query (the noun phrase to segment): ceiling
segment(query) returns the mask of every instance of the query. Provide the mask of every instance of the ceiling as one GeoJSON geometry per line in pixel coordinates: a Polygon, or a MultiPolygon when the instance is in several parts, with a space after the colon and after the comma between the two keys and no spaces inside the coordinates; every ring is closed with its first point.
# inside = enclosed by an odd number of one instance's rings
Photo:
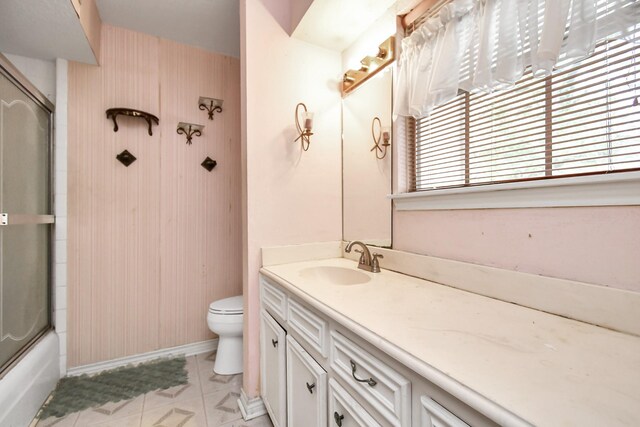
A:
{"type": "Polygon", "coordinates": [[[341,52],[348,47],[376,20],[386,12],[388,8],[394,5],[397,0],[315,0],[311,5],[293,33],[296,38],[333,50],[341,52]]]}
{"type": "MultiPolygon", "coordinates": [[[[239,0],[96,0],[101,18],[104,23],[158,36],[226,55],[240,57],[240,33],[239,0]]],[[[29,57],[45,59],[63,58],[88,63],[95,63],[95,59],[70,0],[0,0],[0,51],[29,57]]],[[[356,39],[391,7],[398,13],[406,12],[420,0],[289,0],[297,21],[301,19],[293,34],[297,38],[340,52],[352,45],[356,39]]]]}
{"type": "Polygon", "coordinates": [[[342,52],[354,43],[367,29],[392,8],[394,14],[406,13],[421,0],[313,0],[306,12],[293,32],[293,36],[308,42],[336,51],[342,52]]]}
{"type": "Polygon", "coordinates": [[[240,57],[240,33],[239,0],[97,0],[97,4],[103,23],[126,28],[140,32],[154,35],[226,55],[236,57],[240,57]]]}
{"type": "Polygon", "coordinates": [[[35,58],[51,60],[59,57],[77,61],[95,64],[95,58],[80,23],[72,3],[68,0],[0,0],[0,51],[35,58]]]}

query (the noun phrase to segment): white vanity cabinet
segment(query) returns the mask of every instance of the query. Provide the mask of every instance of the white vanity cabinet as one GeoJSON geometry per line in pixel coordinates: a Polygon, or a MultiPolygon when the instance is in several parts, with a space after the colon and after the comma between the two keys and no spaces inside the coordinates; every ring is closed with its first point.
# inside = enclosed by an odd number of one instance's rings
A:
{"type": "Polygon", "coordinates": [[[262,319],[261,343],[262,397],[275,427],[466,427],[470,425],[486,427],[496,425],[469,407],[444,392],[397,361],[391,358],[351,331],[347,330],[333,318],[320,313],[272,279],[260,276],[262,319]],[[453,413],[465,419],[466,423],[453,413]]]}
{"type": "Polygon", "coordinates": [[[274,427],[287,427],[286,412],[286,399],[287,395],[286,382],[286,331],[275,321],[271,315],[262,309],[261,314],[260,351],[261,349],[261,390],[262,398],[272,420],[274,427]]]}
{"type": "Polygon", "coordinates": [[[327,373],[303,348],[293,337],[287,336],[287,418],[290,426],[323,427],[327,426],[327,411],[326,407],[327,385],[327,373]]]}

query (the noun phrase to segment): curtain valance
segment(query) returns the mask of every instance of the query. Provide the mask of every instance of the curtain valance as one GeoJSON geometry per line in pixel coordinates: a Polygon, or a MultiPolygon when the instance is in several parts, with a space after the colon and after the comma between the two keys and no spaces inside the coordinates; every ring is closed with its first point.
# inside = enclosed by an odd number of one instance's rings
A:
{"type": "Polygon", "coordinates": [[[453,0],[402,41],[402,52],[397,64],[397,75],[394,96],[394,116],[425,117],[436,107],[454,98],[460,90],[489,92],[511,87],[522,77],[526,68],[531,65],[534,77],[546,77],[556,68],[583,58],[593,52],[596,42],[606,38],[622,38],[638,43],[636,27],[640,22],[640,0],[453,0]]]}

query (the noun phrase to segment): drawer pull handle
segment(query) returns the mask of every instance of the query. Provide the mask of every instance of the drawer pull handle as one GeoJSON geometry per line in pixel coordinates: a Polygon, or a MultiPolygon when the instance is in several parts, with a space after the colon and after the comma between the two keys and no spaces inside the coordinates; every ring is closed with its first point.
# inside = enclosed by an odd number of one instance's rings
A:
{"type": "Polygon", "coordinates": [[[341,415],[336,412],[334,412],[334,417],[335,423],[336,423],[338,427],[341,427],[342,425],[342,420],[344,419],[344,415],[341,415]]]}
{"type": "Polygon", "coordinates": [[[352,371],[352,375],[355,380],[359,382],[366,383],[371,387],[373,387],[378,383],[372,378],[364,379],[360,379],[356,377],[355,372],[356,374],[356,363],[352,360],[350,360],[351,367],[352,371]]]}
{"type": "Polygon", "coordinates": [[[310,393],[313,394],[313,390],[316,385],[315,383],[311,384],[310,385],[307,381],[306,386],[307,388],[310,393]]]}
{"type": "Polygon", "coordinates": [[[271,341],[274,348],[277,347],[278,341],[279,340],[276,340],[272,339],[271,341]]]}

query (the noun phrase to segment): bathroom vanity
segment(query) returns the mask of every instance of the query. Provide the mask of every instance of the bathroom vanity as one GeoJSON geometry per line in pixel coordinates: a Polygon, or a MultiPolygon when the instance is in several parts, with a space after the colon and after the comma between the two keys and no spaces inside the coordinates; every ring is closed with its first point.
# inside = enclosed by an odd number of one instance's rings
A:
{"type": "Polygon", "coordinates": [[[358,270],[356,262],[343,257],[266,266],[261,269],[261,379],[263,400],[276,427],[323,426],[414,426],[427,427],[561,425],[637,425],[640,420],[640,340],[637,336],[617,332],[386,270],[375,274],[358,270]]]}

